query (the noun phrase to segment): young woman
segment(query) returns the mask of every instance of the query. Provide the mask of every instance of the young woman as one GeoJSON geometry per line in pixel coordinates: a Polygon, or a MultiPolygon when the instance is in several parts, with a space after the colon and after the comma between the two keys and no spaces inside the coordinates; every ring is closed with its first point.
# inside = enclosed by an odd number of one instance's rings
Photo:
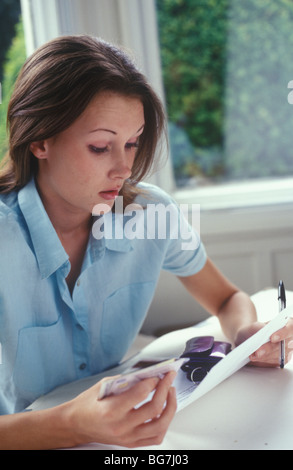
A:
{"type": "MultiPolygon", "coordinates": [[[[170,197],[159,189],[141,182],[153,166],[154,159],[165,125],[164,113],[160,102],[144,77],[121,50],[102,41],[86,36],[58,38],[41,47],[26,62],[17,81],[8,109],[9,151],[0,176],[0,229],[1,235],[0,258],[0,340],[2,351],[0,370],[0,449],[39,449],[69,447],[88,442],[98,442],[132,447],[151,445],[161,442],[175,413],[176,400],[172,383],[175,374],[171,373],[161,380],[148,378],[120,396],[97,400],[100,383],[64,405],[38,412],[22,412],[25,408],[39,396],[62,384],[105,370],[119,362],[138,333],[150,304],[161,269],[166,269],[178,276],[191,294],[212,314],[218,316],[224,332],[236,345],[263,326],[256,322],[256,312],[248,296],[241,292],[218,271],[207,256],[201,242],[194,250],[182,250],[181,240],[168,234],[163,238],[94,237],[92,229],[94,220],[92,213],[94,207],[113,209],[116,196],[122,196],[124,208],[134,202],[157,202],[166,206],[173,203],[170,197]],[[143,401],[151,391],[155,391],[152,401],[139,408],[134,407],[143,401]]],[[[280,339],[292,337],[292,326],[290,322],[271,343],[264,346],[250,359],[266,364],[277,363],[280,339]]]]}

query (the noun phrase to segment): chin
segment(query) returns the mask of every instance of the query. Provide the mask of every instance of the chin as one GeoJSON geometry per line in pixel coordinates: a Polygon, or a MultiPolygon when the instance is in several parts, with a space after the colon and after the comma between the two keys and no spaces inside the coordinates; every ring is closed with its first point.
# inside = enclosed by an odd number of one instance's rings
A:
{"type": "Polygon", "coordinates": [[[111,211],[114,205],[114,201],[115,203],[114,199],[112,202],[108,202],[106,203],[105,201],[95,204],[92,209],[91,212],[93,216],[99,216],[107,213],[111,211]]]}

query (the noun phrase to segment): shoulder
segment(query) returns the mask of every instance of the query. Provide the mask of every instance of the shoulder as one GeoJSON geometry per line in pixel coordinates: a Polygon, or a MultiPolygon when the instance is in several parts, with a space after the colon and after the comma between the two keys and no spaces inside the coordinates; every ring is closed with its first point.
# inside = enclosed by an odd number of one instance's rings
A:
{"type": "Polygon", "coordinates": [[[176,203],[171,196],[166,192],[162,189],[155,185],[143,182],[140,182],[137,186],[139,193],[134,202],[141,205],[154,204],[158,204],[160,203],[165,205],[174,204],[176,203]]]}
{"type": "Polygon", "coordinates": [[[17,213],[18,204],[17,201],[17,193],[13,191],[13,192],[6,194],[0,194],[0,221],[2,221],[6,220],[9,216],[18,214],[17,213]]]}

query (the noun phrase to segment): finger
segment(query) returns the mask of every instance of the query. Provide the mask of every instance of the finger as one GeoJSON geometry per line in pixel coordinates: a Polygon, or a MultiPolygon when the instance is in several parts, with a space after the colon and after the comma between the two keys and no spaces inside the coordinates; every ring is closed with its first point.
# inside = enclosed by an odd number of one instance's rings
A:
{"type": "MultiPolygon", "coordinates": [[[[275,344],[267,343],[261,347],[250,356],[250,360],[257,366],[264,367],[278,367],[280,364],[280,343],[275,344]]],[[[288,347],[288,343],[292,348],[293,344],[293,340],[289,343],[285,342],[285,363],[289,362],[291,357],[290,353],[291,349],[288,347]]]]}
{"type": "Polygon", "coordinates": [[[135,435],[129,447],[141,447],[153,445],[158,445],[161,443],[176,412],[177,406],[176,395],[176,391],[174,387],[171,387],[168,392],[166,406],[161,416],[153,420],[146,423],[142,424],[135,429],[135,435]]]}
{"type": "Polygon", "coordinates": [[[164,438],[166,433],[175,414],[177,409],[176,391],[174,387],[171,387],[168,392],[166,403],[166,405],[160,416],[155,418],[154,419],[143,424],[137,428],[137,434],[139,438],[140,444],[138,445],[156,445],[160,444],[164,438]],[[145,444],[142,442],[146,442],[145,444]]]}
{"type": "MultiPolygon", "coordinates": [[[[166,402],[166,406],[160,416],[148,421],[147,423],[143,422],[136,426],[131,420],[128,414],[128,417],[122,425],[120,434],[121,438],[120,445],[127,447],[140,447],[159,444],[162,440],[175,413],[177,408],[176,395],[176,390],[172,387],[168,391],[166,402]],[[152,422],[152,426],[148,425],[152,422]]],[[[133,410],[131,414],[140,413],[140,410],[133,410]]]]}
{"type": "Polygon", "coordinates": [[[164,378],[160,380],[156,388],[156,390],[151,400],[134,411],[132,415],[133,423],[137,425],[141,424],[149,420],[151,420],[161,415],[165,405],[168,395],[169,390],[176,376],[176,372],[172,371],[165,375],[164,378]]]}
{"type": "Polygon", "coordinates": [[[285,327],[284,327],[273,334],[270,339],[272,343],[276,343],[286,339],[293,339],[293,319],[290,319],[285,327]]]}
{"type": "Polygon", "coordinates": [[[265,358],[266,358],[274,356],[274,359],[278,358],[277,351],[280,351],[280,348],[278,344],[274,345],[270,343],[267,343],[263,345],[250,356],[252,359],[259,360],[265,360],[265,358]]]}
{"type": "Polygon", "coordinates": [[[140,381],[134,385],[128,390],[120,394],[113,397],[119,403],[119,407],[122,407],[126,411],[131,410],[141,403],[145,401],[149,396],[156,388],[160,380],[158,377],[154,377],[146,379],[140,381]]]}
{"type": "Polygon", "coordinates": [[[268,364],[275,367],[279,365],[280,347],[279,343],[277,344],[267,343],[263,345],[249,357],[252,362],[259,362],[264,364],[268,364]]]}

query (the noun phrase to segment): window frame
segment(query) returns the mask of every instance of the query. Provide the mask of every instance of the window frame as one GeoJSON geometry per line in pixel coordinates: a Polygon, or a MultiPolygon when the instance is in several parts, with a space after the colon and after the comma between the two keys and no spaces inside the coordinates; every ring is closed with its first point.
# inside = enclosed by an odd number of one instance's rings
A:
{"type": "MultiPolygon", "coordinates": [[[[133,51],[138,60],[139,65],[165,104],[164,88],[162,79],[156,8],[154,0],[143,2],[132,0],[86,0],[90,6],[89,10],[84,9],[84,1],[77,0],[21,0],[25,35],[28,55],[41,44],[59,35],[70,34],[89,33],[101,36],[106,40],[117,42],[133,51]],[[86,15],[86,11],[90,11],[93,17],[96,13],[95,32],[86,15]],[[98,11],[103,11],[103,15],[98,15],[98,11]]],[[[254,208],[293,204],[293,178],[285,178],[225,183],[204,187],[177,189],[173,174],[171,158],[168,158],[163,168],[155,173],[148,181],[156,184],[168,192],[180,203],[194,203],[201,204],[203,212],[220,210],[223,216],[224,210],[254,208]]]]}

